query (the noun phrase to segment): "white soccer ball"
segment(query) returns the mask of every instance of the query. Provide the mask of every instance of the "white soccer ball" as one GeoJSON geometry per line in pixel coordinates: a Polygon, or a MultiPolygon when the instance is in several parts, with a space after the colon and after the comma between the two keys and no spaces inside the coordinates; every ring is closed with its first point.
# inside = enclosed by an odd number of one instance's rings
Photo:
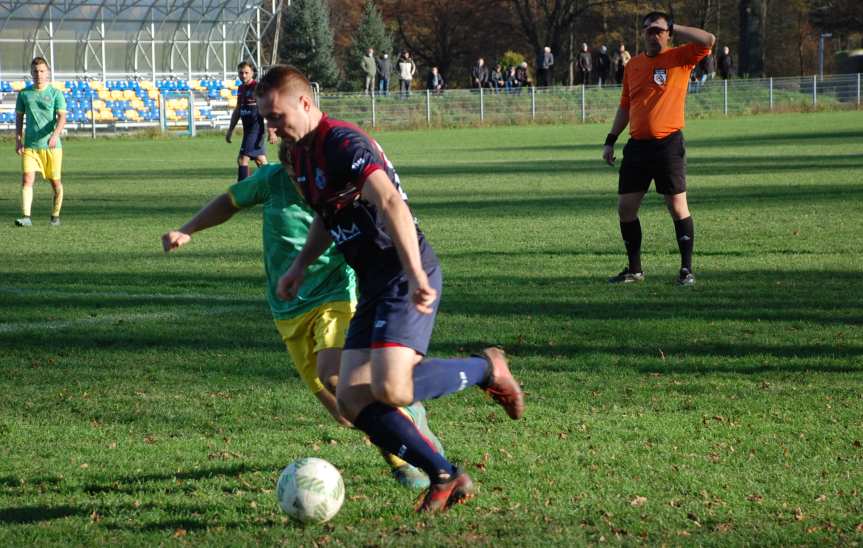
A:
{"type": "Polygon", "coordinates": [[[277,483],[276,495],[280,506],[288,515],[303,523],[324,523],[336,515],[343,504],[345,491],[342,477],[338,470],[327,461],[319,458],[303,458],[293,462],[283,470],[277,483]]]}

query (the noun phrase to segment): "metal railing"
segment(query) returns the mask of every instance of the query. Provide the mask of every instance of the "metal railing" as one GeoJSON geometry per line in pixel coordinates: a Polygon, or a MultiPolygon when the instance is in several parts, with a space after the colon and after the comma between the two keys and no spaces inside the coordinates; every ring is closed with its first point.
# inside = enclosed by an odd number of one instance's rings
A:
{"type": "MultiPolygon", "coordinates": [[[[409,95],[390,90],[389,94],[335,93],[315,89],[320,108],[332,116],[375,129],[397,129],[541,123],[584,123],[607,122],[613,119],[618,106],[621,92],[620,86],[590,86],[527,87],[510,90],[447,90],[442,93],[413,90],[409,95]]],[[[816,76],[754,79],[711,80],[691,83],[686,108],[688,118],[716,117],[773,112],[804,112],[861,108],[861,74],[844,74],[821,77],[816,76]]],[[[191,131],[187,121],[170,123],[151,122],[73,123],[67,125],[70,132],[88,132],[95,136],[100,133],[116,133],[150,128],[170,130],[172,126],[182,126],[191,131]]],[[[193,96],[189,103],[209,106],[214,115],[209,120],[196,120],[194,126],[200,129],[225,129],[230,118],[230,110],[224,101],[209,103],[205,96],[193,96]]],[[[13,111],[15,94],[6,94],[0,110],[13,111]]],[[[0,123],[0,130],[14,130],[14,123],[0,123]]]]}

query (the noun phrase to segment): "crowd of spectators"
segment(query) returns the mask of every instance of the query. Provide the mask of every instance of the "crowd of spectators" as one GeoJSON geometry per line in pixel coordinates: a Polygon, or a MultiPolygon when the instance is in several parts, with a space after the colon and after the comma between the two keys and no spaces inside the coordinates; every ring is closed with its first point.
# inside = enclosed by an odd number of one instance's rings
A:
{"type": "MultiPolygon", "coordinates": [[[[620,85],[623,81],[624,71],[632,56],[622,43],[611,53],[605,44],[593,49],[586,43],[582,43],[574,61],[575,85],[620,85]]],[[[369,95],[377,90],[378,95],[385,96],[389,94],[391,78],[395,72],[400,96],[405,97],[410,95],[413,82],[417,72],[417,67],[408,51],[401,52],[394,65],[387,52],[375,57],[374,49],[369,49],[361,62],[365,80],[364,92],[369,95]]],[[[523,88],[533,86],[527,61],[507,66],[498,63],[492,67],[480,56],[469,72],[469,87],[475,90],[488,89],[495,93],[520,93],[523,88]]],[[[720,54],[707,56],[692,72],[693,89],[697,91],[701,86],[717,74],[724,80],[732,76],[734,67],[730,51],[727,45],[720,54]]],[[[553,73],[555,61],[551,48],[546,46],[536,60],[537,86],[546,87],[554,85],[553,73]]],[[[448,85],[446,79],[437,66],[431,66],[425,80],[425,89],[435,94],[442,94],[448,85]]]]}

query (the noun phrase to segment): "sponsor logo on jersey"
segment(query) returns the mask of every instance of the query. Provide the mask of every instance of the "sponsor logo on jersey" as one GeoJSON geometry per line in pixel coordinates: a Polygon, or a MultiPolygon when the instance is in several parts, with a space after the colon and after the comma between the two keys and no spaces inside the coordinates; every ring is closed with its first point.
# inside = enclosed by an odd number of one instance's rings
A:
{"type": "Polygon", "coordinates": [[[323,190],[326,186],[327,183],[325,174],[320,168],[316,168],[315,173],[315,184],[318,189],[323,190]]]}
{"type": "Polygon", "coordinates": [[[355,223],[349,228],[346,228],[339,226],[329,231],[336,245],[339,245],[343,243],[354,239],[360,236],[361,232],[355,223]]]}
{"type": "Polygon", "coordinates": [[[366,164],[366,159],[364,158],[359,158],[353,162],[351,166],[351,170],[356,172],[360,170],[360,168],[366,164]]]}
{"type": "Polygon", "coordinates": [[[653,73],[653,77],[655,84],[662,86],[666,84],[667,78],[667,69],[663,68],[655,68],[653,73]]]}

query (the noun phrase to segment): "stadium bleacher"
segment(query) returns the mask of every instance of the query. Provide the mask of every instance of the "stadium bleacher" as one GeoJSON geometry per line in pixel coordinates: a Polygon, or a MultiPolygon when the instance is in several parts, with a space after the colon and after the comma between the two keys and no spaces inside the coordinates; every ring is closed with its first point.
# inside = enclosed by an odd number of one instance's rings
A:
{"type": "MultiPolygon", "coordinates": [[[[163,79],[155,82],[148,80],[131,78],[101,81],[82,79],[55,81],[51,85],[64,92],[67,105],[67,124],[90,124],[94,115],[96,123],[154,122],[159,120],[160,101],[165,100],[165,118],[171,122],[185,122],[188,118],[190,105],[188,97],[179,94],[194,93],[194,119],[198,122],[211,122],[219,118],[224,118],[224,112],[235,107],[239,80],[226,80],[211,78],[190,81],[178,78],[163,79]]],[[[0,84],[0,91],[3,95],[0,105],[0,126],[13,125],[15,120],[14,105],[17,92],[32,86],[32,81],[18,80],[10,81],[2,80],[0,84]]]]}

